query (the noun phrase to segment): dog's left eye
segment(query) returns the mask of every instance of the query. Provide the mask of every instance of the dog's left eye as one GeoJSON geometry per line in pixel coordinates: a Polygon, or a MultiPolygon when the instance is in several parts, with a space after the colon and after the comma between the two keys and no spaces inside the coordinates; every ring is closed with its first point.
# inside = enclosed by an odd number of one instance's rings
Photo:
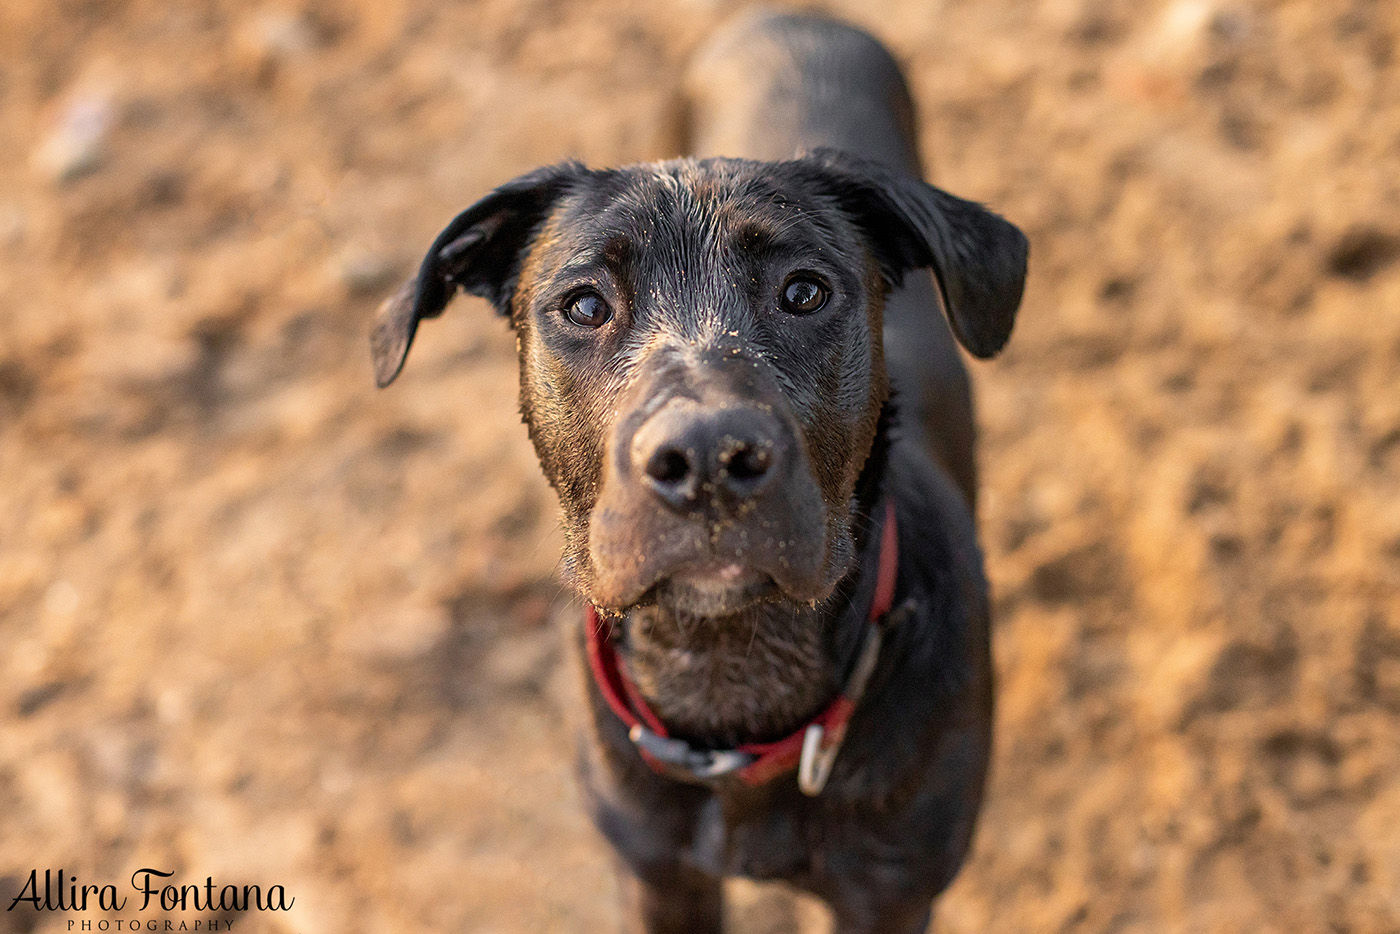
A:
{"type": "Polygon", "coordinates": [[[596,328],[606,323],[612,317],[612,310],[605,300],[595,292],[583,292],[571,299],[565,306],[565,314],[569,321],[581,327],[596,328]]]}
{"type": "Polygon", "coordinates": [[[783,311],[791,314],[802,315],[814,313],[824,307],[830,294],[826,286],[818,280],[809,276],[796,276],[786,283],[780,304],[783,311]]]}

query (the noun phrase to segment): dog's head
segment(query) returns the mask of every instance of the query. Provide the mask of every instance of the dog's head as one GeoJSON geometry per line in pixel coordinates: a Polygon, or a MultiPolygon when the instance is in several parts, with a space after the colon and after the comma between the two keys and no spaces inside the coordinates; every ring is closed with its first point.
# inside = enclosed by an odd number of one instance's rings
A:
{"type": "Polygon", "coordinates": [[[918,181],[841,153],[824,151],[791,161],[687,160],[596,172],[572,163],[542,169],[506,184],[455,218],[432,245],[417,276],[381,308],[371,341],[380,386],[397,376],[421,318],[438,316],[458,288],[490,299],[518,331],[522,412],[546,475],[561,497],[570,575],[583,594],[599,606],[618,610],[653,601],[689,618],[726,616],[761,600],[815,601],[826,598],[854,561],[851,501],[888,393],[880,338],[883,295],[910,268],[933,268],[955,335],[977,357],[993,356],[1009,337],[1025,274],[1027,243],[1017,228],[984,209],[918,181]]]}

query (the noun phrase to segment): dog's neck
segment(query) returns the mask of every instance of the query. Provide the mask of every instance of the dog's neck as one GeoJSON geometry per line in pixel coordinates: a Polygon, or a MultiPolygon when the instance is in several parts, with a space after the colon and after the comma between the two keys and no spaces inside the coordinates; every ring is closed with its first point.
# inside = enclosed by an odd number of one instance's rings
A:
{"type": "Polygon", "coordinates": [[[795,729],[828,702],[838,689],[837,675],[828,642],[827,622],[818,608],[774,602],[723,619],[683,620],[656,606],[633,610],[626,618],[618,651],[635,686],[672,734],[702,747],[725,748],[779,738],[795,729]]]}
{"type": "Polygon", "coordinates": [[[894,407],[888,402],[882,411],[873,444],[856,487],[853,518],[858,558],[828,599],[815,605],[784,600],[760,605],[718,620],[681,618],[658,605],[635,608],[623,616],[616,648],[632,683],[671,733],[702,747],[723,748],[778,739],[795,731],[826,706],[841,689],[862,639],[880,555],[870,540],[871,517],[880,497],[894,407]]]}

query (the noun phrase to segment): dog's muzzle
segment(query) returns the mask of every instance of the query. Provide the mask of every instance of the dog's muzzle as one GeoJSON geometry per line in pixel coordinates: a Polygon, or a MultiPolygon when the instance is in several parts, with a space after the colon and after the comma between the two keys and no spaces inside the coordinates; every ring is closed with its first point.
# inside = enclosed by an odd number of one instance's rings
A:
{"type": "Polygon", "coordinates": [[[590,517],[589,554],[593,575],[590,597],[601,606],[619,610],[649,597],[691,617],[727,616],[758,600],[779,596],[808,602],[826,596],[832,583],[828,559],[828,510],[815,477],[797,423],[762,368],[736,354],[721,360],[677,362],[676,355],[659,354],[624,398],[620,418],[608,436],[600,494],[590,517]]]}

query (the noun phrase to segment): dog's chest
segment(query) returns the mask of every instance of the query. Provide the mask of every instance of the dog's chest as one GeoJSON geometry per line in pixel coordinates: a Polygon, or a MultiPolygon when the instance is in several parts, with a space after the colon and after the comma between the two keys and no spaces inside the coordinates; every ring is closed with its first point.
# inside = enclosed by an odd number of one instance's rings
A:
{"type": "Polygon", "coordinates": [[[790,879],[809,875],[813,861],[806,815],[783,800],[785,796],[762,794],[735,799],[711,798],[698,810],[689,856],[696,866],[716,875],[733,875],[756,879],[790,879]]]}

